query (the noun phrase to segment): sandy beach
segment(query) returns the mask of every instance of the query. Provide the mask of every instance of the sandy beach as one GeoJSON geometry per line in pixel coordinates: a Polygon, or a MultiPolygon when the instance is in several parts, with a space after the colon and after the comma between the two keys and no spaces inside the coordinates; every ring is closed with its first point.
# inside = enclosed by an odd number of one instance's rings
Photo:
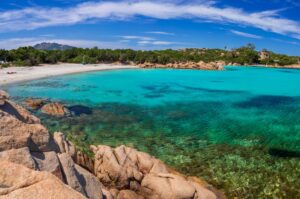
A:
{"type": "Polygon", "coordinates": [[[112,64],[91,64],[87,65],[77,64],[57,64],[55,65],[45,65],[30,67],[12,67],[0,69],[0,86],[19,82],[37,79],[53,76],[77,73],[93,71],[109,70],[122,69],[126,69],[137,68],[137,66],[130,65],[112,64]]]}

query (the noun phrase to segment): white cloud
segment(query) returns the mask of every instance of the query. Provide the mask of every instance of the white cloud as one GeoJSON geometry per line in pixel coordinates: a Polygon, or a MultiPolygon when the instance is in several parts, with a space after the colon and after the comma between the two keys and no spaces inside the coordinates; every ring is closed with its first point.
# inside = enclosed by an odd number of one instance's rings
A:
{"type": "Polygon", "coordinates": [[[150,41],[143,40],[136,42],[140,45],[159,45],[157,46],[170,45],[175,44],[177,43],[166,41],[150,41]]]}
{"type": "Polygon", "coordinates": [[[167,41],[156,40],[158,39],[151,37],[140,36],[130,35],[128,36],[118,36],[122,38],[121,42],[127,42],[127,43],[131,41],[138,45],[143,46],[169,46],[177,43],[173,42],[167,41]]]}
{"type": "Polygon", "coordinates": [[[236,35],[244,37],[258,39],[262,39],[262,36],[257,35],[243,32],[234,30],[231,30],[230,32],[236,35]]]}
{"type": "Polygon", "coordinates": [[[154,45],[169,45],[176,44],[174,42],[164,41],[155,41],[151,43],[154,45]]]}
{"type": "Polygon", "coordinates": [[[124,43],[129,43],[130,41],[131,40],[122,39],[124,40],[119,40],[119,42],[124,43]]]}
{"type": "Polygon", "coordinates": [[[127,20],[132,18],[141,16],[156,19],[189,19],[197,21],[206,21],[222,23],[230,23],[258,28],[263,30],[285,35],[289,35],[293,37],[300,37],[300,24],[296,21],[279,16],[279,11],[268,10],[263,12],[249,12],[236,8],[225,7],[225,8],[218,7],[213,1],[209,3],[200,3],[204,1],[192,1],[193,3],[188,4],[181,1],[152,1],[133,0],[129,1],[103,1],[82,3],[72,7],[66,8],[52,8],[34,7],[16,10],[11,10],[0,13],[0,31],[11,31],[29,29],[34,29],[43,27],[63,25],[70,25],[80,23],[86,23],[92,20],[102,20],[106,19],[115,20],[127,20]]]}
{"type": "Polygon", "coordinates": [[[122,39],[127,40],[144,40],[148,41],[155,40],[155,39],[151,37],[137,36],[130,35],[128,36],[120,36],[122,39]]]}
{"type": "Polygon", "coordinates": [[[161,31],[149,31],[151,32],[146,32],[144,33],[150,34],[163,35],[176,35],[173,33],[161,31]]]}
{"type": "Polygon", "coordinates": [[[55,37],[55,35],[53,34],[42,34],[44,35],[40,35],[40,37],[55,37]]]}

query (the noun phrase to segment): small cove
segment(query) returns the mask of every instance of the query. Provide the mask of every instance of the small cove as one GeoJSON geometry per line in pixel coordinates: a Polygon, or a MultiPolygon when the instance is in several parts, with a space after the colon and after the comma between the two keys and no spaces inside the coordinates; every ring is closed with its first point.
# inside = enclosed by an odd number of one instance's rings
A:
{"type": "Polygon", "coordinates": [[[68,118],[55,118],[36,113],[41,117],[43,122],[52,132],[61,131],[72,137],[79,138],[79,144],[105,144],[113,146],[124,144],[149,153],[161,159],[171,166],[186,174],[202,177],[217,188],[224,190],[229,198],[295,198],[300,197],[300,161],[299,157],[300,147],[300,70],[247,67],[229,67],[224,71],[204,71],[161,69],[136,69],[92,72],[54,77],[10,85],[5,88],[17,101],[22,101],[28,97],[43,98],[61,102],[76,110],[76,116],[68,118]]]}

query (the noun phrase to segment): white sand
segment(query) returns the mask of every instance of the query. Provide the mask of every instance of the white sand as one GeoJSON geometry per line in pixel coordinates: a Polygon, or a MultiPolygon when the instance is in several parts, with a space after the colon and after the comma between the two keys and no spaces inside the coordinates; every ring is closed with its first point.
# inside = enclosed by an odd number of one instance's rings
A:
{"type": "Polygon", "coordinates": [[[47,77],[60,75],[77,73],[93,71],[109,70],[122,69],[139,68],[136,66],[129,65],[111,64],[91,64],[87,65],[77,64],[59,64],[55,65],[46,65],[31,67],[12,67],[0,69],[0,86],[13,83],[31,80],[43,78],[47,77]],[[7,74],[7,72],[16,72],[16,74],[7,74]]]}

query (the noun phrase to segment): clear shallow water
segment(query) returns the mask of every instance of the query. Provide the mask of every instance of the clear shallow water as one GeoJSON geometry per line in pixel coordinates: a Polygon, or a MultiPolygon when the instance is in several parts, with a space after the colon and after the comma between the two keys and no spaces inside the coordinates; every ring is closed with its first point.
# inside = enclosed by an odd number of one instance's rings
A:
{"type": "Polygon", "coordinates": [[[89,144],[106,144],[114,146],[125,144],[150,153],[163,160],[173,167],[187,174],[201,176],[216,187],[225,191],[229,198],[295,198],[300,197],[300,83],[300,70],[259,68],[251,67],[228,67],[226,71],[203,71],[158,69],[106,71],[78,74],[32,81],[7,87],[10,94],[16,99],[21,101],[27,97],[46,98],[68,104],[79,115],[69,118],[53,118],[38,114],[42,117],[43,121],[52,131],[59,130],[65,132],[79,144],[84,147],[89,144]],[[79,114],[83,112],[88,114],[79,114]]]}

